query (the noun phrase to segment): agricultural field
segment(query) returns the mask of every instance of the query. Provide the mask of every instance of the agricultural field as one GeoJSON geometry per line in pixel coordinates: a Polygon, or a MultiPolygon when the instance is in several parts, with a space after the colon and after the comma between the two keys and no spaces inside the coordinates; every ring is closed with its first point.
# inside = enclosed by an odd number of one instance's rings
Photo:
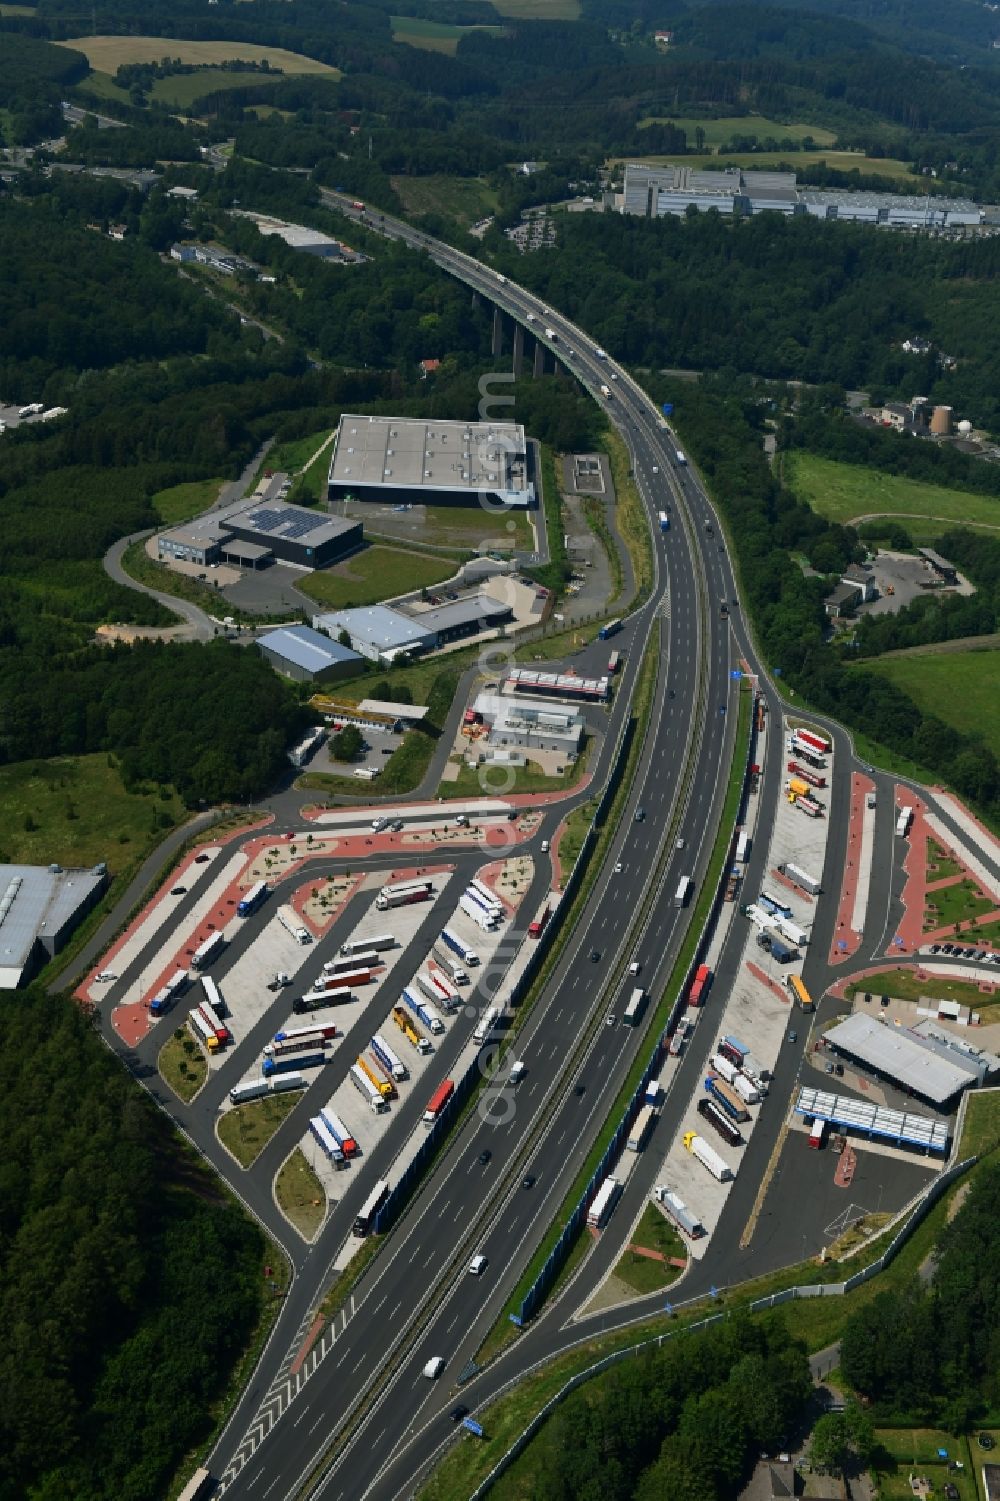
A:
{"type": "Polygon", "coordinates": [[[67,867],[88,867],[105,860],[113,874],[144,854],[152,842],[181,819],[184,809],[179,799],[167,788],[165,798],[156,790],[138,793],[126,792],[118,770],[104,753],[17,763],[0,768],[0,861],[8,863],[48,864],[55,861],[67,867]]]}
{"type": "Polygon", "coordinates": [[[791,139],[798,142],[810,136],[818,147],[831,147],[836,139],[835,133],[822,127],[803,123],[784,123],[758,115],[751,114],[746,116],[726,117],[711,119],[665,116],[648,117],[640,122],[640,128],[655,123],[670,123],[686,132],[689,145],[696,143],[696,130],[703,131],[703,146],[712,152],[737,135],[756,135],[760,141],[769,137],[779,140],[791,139]]]}
{"type": "Polygon", "coordinates": [[[924,518],[949,525],[957,523],[978,523],[1000,530],[1000,501],[948,487],[922,483],[864,466],[840,462],[800,451],[786,454],[783,461],[783,477],[788,487],[825,517],[836,522],[847,524],[884,516],[897,517],[911,531],[910,518],[924,518]]]}
{"type": "Polygon", "coordinates": [[[393,41],[416,48],[454,55],[457,49],[458,41],[469,32],[477,30],[499,35],[503,28],[496,26],[480,25],[462,26],[437,22],[416,17],[404,16],[391,16],[393,41]]]}
{"type": "Polygon", "coordinates": [[[173,526],[190,519],[210,507],[216,499],[224,482],[221,478],[184,483],[161,490],[152,496],[152,504],[163,524],[173,526]]]}
{"type": "Polygon", "coordinates": [[[450,560],[374,545],[327,569],[310,574],[298,584],[299,589],[322,606],[333,609],[361,607],[420,588],[430,587],[455,574],[457,564],[450,560]]]}
{"type": "Polygon", "coordinates": [[[197,99],[217,91],[259,86],[279,83],[284,75],[276,73],[253,73],[233,72],[217,68],[206,68],[195,73],[179,75],[155,80],[149,94],[153,100],[182,109],[189,109],[197,99]]]}
{"type": "Polygon", "coordinates": [[[33,16],[36,12],[37,7],[17,4],[0,4],[0,16],[6,17],[25,16],[33,16]]]}
{"type": "MultiPolygon", "coordinates": [[[[785,167],[796,170],[821,163],[836,171],[847,173],[854,171],[913,183],[916,192],[916,183],[909,164],[894,158],[872,158],[858,152],[822,149],[791,152],[769,151],[726,153],[723,157],[711,152],[684,154],[682,160],[684,165],[694,168],[734,165],[749,169],[774,169],[785,167]]],[[[635,160],[654,165],[677,162],[678,156],[648,156],[612,159],[615,161],[635,160]]]]}
{"type": "Polygon", "coordinates": [[[928,650],[910,654],[888,655],[863,668],[889,680],[909,695],[921,710],[933,714],[958,731],[978,736],[1000,757],[1000,715],[996,712],[1000,698],[1000,651],[953,651],[937,653],[928,650]]]}
{"type": "Polygon", "coordinates": [[[579,20],[580,10],[579,0],[495,0],[494,7],[501,15],[515,19],[552,21],[579,20]]]}
{"type": "Polygon", "coordinates": [[[408,214],[437,213],[448,216],[464,226],[470,226],[495,211],[497,203],[497,195],[484,179],[476,177],[454,177],[443,174],[431,174],[426,176],[395,176],[390,179],[393,187],[400,197],[408,214]]]}
{"type": "MultiPolygon", "coordinates": [[[[273,66],[289,74],[322,74],[339,76],[339,70],[309,57],[282,49],[241,42],[195,41],[149,36],[91,35],[64,40],[60,44],[84,54],[94,69],[112,76],[122,64],[157,62],[166,57],[176,58],[185,63],[209,66],[232,60],[259,62],[266,60],[273,66]]],[[[242,75],[244,81],[257,82],[257,75],[242,75]]]]}

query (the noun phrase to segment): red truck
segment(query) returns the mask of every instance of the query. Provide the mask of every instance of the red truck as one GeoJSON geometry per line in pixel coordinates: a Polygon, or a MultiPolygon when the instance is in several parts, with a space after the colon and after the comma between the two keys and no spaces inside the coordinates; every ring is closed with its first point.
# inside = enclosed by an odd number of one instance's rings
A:
{"type": "Polygon", "coordinates": [[[431,1097],[423,1117],[424,1124],[431,1125],[437,1120],[445,1106],[454,1094],[454,1082],[450,1079],[445,1079],[437,1088],[431,1097]]]}
{"type": "Polygon", "coordinates": [[[701,964],[696,971],[688,996],[688,1005],[695,1007],[703,1005],[712,977],[712,972],[707,964],[701,964]]]}
{"type": "Polygon", "coordinates": [[[787,771],[800,778],[808,784],[817,788],[823,788],[827,785],[825,777],[802,767],[792,759],[787,762],[787,771]]]}
{"type": "Polygon", "coordinates": [[[543,932],[551,915],[551,907],[547,905],[543,911],[539,918],[530,923],[528,930],[529,936],[535,939],[539,938],[543,932]]]}

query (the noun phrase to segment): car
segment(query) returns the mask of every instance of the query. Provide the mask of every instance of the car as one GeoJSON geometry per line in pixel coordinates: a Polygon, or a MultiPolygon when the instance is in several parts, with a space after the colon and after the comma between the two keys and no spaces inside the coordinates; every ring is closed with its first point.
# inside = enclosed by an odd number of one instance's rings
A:
{"type": "Polygon", "coordinates": [[[469,1415],[470,1409],[466,1404],[457,1404],[451,1411],[449,1415],[452,1422],[457,1424],[462,1421],[469,1415]]]}
{"type": "Polygon", "coordinates": [[[209,854],[203,853],[195,857],[195,863],[207,863],[210,858],[209,854]]]}
{"type": "Polygon", "coordinates": [[[621,861],[617,861],[614,867],[614,873],[618,874],[622,873],[623,866],[621,861]]]}
{"type": "Polygon", "coordinates": [[[953,945],[949,942],[944,944],[940,945],[940,953],[947,955],[951,955],[953,951],[953,945]]]}
{"type": "Polygon", "coordinates": [[[488,1149],[484,1149],[479,1155],[479,1163],[484,1166],[488,1165],[492,1158],[492,1152],[488,1149]]]}
{"type": "Polygon", "coordinates": [[[680,851],[684,850],[686,843],[685,838],[681,837],[675,841],[675,850],[680,851]]]}
{"type": "Polygon", "coordinates": [[[865,992],[863,998],[865,1003],[871,1003],[872,999],[872,994],[869,992],[865,992]]]}
{"type": "Polygon", "coordinates": [[[109,983],[117,980],[117,975],[114,971],[108,970],[103,970],[97,974],[95,978],[98,983],[109,983]]]}
{"type": "Polygon", "coordinates": [[[719,707],[719,711],[720,715],[726,715],[726,704],[722,703],[719,707]]]}
{"type": "Polygon", "coordinates": [[[601,951],[595,948],[590,951],[590,961],[593,963],[598,963],[601,958],[601,951]]]}
{"type": "Polygon", "coordinates": [[[982,1431],[977,1437],[977,1443],[979,1447],[985,1450],[992,1450],[995,1446],[995,1440],[992,1435],[982,1431]]]}
{"type": "Polygon", "coordinates": [[[838,1063],[834,1067],[834,1071],[837,1077],[844,1077],[844,1066],[838,1063]]]}
{"type": "Polygon", "coordinates": [[[582,1098],[586,1091],[586,1084],[580,1080],[574,1087],[574,1095],[578,1098],[582,1098]]]}
{"type": "Polygon", "coordinates": [[[825,1066],[825,1072],[829,1075],[833,1075],[835,1071],[833,1063],[827,1063],[825,1066]]]}
{"type": "Polygon", "coordinates": [[[967,948],[964,953],[964,957],[973,959],[977,957],[976,950],[972,948],[967,948]]]}
{"type": "Polygon", "coordinates": [[[459,598],[458,594],[454,591],[449,591],[445,593],[445,598],[449,601],[455,601],[459,598]]]}
{"type": "Polygon", "coordinates": [[[423,1368],[423,1374],[427,1379],[434,1380],[438,1378],[445,1368],[446,1362],[443,1357],[435,1356],[430,1359],[423,1368]]]}
{"type": "Polygon", "coordinates": [[[659,474],[659,469],[657,465],[652,465],[652,474],[659,474]]]}
{"type": "Polygon", "coordinates": [[[616,1025],[616,1015],[614,1011],[609,1011],[606,1016],[605,1021],[605,1026],[612,1027],[616,1025]]]}
{"type": "Polygon", "coordinates": [[[384,756],[391,756],[394,752],[395,747],[387,747],[381,749],[380,754],[384,756]]]}
{"type": "Polygon", "coordinates": [[[797,1042],[797,1032],[793,1030],[788,1033],[788,1041],[793,1044],[797,1042]]]}
{"type": "Polygon", "coordinates": [[[937,944],[931,944],[929,952],[934,955],[940,951],[941,945],[937,944]]]}
{"type": "Polygon", "coordinates": [[[676,697],[675,692],[672,688],[668,692],[668,698],[672,700],[676,697]]]}
{"type": "Polygon", "coordinates": [[[951,1483],[946,1483],[944,1487],[944,1494],[948,1501],[960,1501],[960,1494],[956,1486],[951,1483]]]}
{"type": "Polygon", "coordinates": [[[459,814],[455,820],[457,826],[464,827],[469,827],[469,819],[467,815],[463,814],[459,814]]]}
{"type": "Polygon", "coordinates": [[[642,823],[645,819],[645,812],[644,807],[640,806],[635,809],[634,820],[637,823],[642,823]]]}
{"type": "Polygon", "coordinates": [[[171,895],[178,896],[186,894],[188,887],[180,885],[171,889],[171,895]]]}
{"type": "Polygon", "coordinates": [[[545,854],[550,851],[550,841],[547,839],[543,839],[540,848],[541,853],[545,854]]]}
{"type": "Polygon", "coordinates": [[[987,954],[986,950],[977,950],[974,957],[978,961],[982,961],[987,958],[987,954]]]}
{"type": "Polygon", "coordinates": [[[402,831],[405,827],[403,819],[397,819],[390,824],[391,831],[397,833],[402,831]]]}
{"type": "Polygon", "coordinates": [[[629,963],[629,974],[635,976],[639,974],[641,969],[641,961],[635,959],[629,963]]]}
{"type": "Polygon", "coordinates": [[[880,999],[880,1004],[882,1008],[887,1008],[890,1003],[890,999],[887,995],[883,995],[880,999]]]}
{"type": "Polygon", "coordinates": [[[484,1270],[488,1263],[486,1256],[480,1253],[473,1256],[471,1259],[467,1269],[469,1275],[480,1276],[484,1270]]]}
{"type": "Polygon", "coordinates": [[[529,1190],[535,1185],[536,1179],[535,1175],[531,1174],[526,1174],[522,1180],[522,1188],[525,1190],[529,1190]]]}

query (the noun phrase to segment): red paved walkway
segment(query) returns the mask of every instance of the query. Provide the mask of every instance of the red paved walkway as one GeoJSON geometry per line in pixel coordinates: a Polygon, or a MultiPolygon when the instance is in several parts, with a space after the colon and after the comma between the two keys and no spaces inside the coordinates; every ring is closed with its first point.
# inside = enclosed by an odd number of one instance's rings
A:
{"type": "Polygon", "coordinates": [[[828,961],[831,965],[844,963],[858,950],[863,935],[853,929],[852,924],[856,895],[861,872],[860,868],[863,834],[863,823],[867,794],[874,790],[875,784],[870,778],[855,772],[851,778],[851,797],[847,851],[842,880],[836,923],[828,961]]]}
{"type": "Polygon", "coordinates": [[[764,984],[775,996],[786,1004],[790,1003],[790,995],[786,988],[771,979],[763,969],[752,961],[747,961],[746,966],[747,970],[755,979],[764,984]]]}

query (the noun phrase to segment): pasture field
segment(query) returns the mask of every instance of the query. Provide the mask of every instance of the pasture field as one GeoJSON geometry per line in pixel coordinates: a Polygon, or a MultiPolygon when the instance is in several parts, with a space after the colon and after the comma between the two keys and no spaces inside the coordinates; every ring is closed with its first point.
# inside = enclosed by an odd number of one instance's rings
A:
{"type": "Polygon", "coordinates": [[[799,450],[786,455],[783,460],[784,478],[787,485],[821,515],[835,522],[847,524],[871,517],[894,516],[909,529],[909,517],[926,518],[946,524],[973,523],[1000,528],[1000,500],[948,487],[923,483],[865,466],[839,462],[799,450]]]}
{"type": "MultiPolygon", "coordinates": [[[[321,74],[339,76],[339,70],[309,57],[279,48],[241,42],[197,41],[148,36],[102,35],[85,35],[58,43],[83,53],[93,69],[112,75],[124,64],[157,62],[166,57],[176,58],[185,63],[209,66],[232,60],[259,62],[266,60],[273,66],[289,74],[321,74]]],[[[253,82],[256,75],[241,75],[253,82]]]]}
{"type": "Polygon", "coordinates": [[[430,174],[426,176],[414,177],[401,175],[391,177],[391,182],[409,214],[438,213],[445,215],[466,226],[470,226],[495,211],[497,203],[497,195],[484,179],[477,177],[453,177],[443,174],[430,174]]]}
{"type": "MultiPolygon", "coordinates": [[[[932,651],[883,657],[863,668],[889,680],[912,698],[921,710],[934,715],[956,730],[979,737],[1000,757],[1000,715],[996,712],[1000,698],[1000,650],[952,651],[937,654],[932,651]]],[[[945,893],[939,892],[932,897],[936,902],[945,893]]]]}
{"type": "Polygon", "coordinates": [[[747,116],[725,117],[711,119],[665,116],[648,117],[640,122],[640,127],[656,123],[671,123],[686,132],[689,145],[694,143],[696,130],[700,128],[704,133],[704,146],[712,152],[736,135],[755,135],[760,139],[769,137],[799,141],[810,136],[818,147],[832,147],[836,139],[835,133],[822,127],[799,122],[787,124],[759,115],[752,114],[747,116]]]}
{"type": "Polygon", "coordinates": [[[500,34],[503,30],[500,26],[477,25],[463,26],[438,22],[416,17],[393,15],[391,19],[393,40],[411,47],[453,55],[456,51],[458,42],[464,35],[475,30],[485,31],[494,34],[500,34]]]}
{"type": "Polygon", "coordinates": [[[546,21],[577,20],[580,14],[579,0],[495,0],[495,8],[501,15],[515,19],[542,20],[546,21]]]}

